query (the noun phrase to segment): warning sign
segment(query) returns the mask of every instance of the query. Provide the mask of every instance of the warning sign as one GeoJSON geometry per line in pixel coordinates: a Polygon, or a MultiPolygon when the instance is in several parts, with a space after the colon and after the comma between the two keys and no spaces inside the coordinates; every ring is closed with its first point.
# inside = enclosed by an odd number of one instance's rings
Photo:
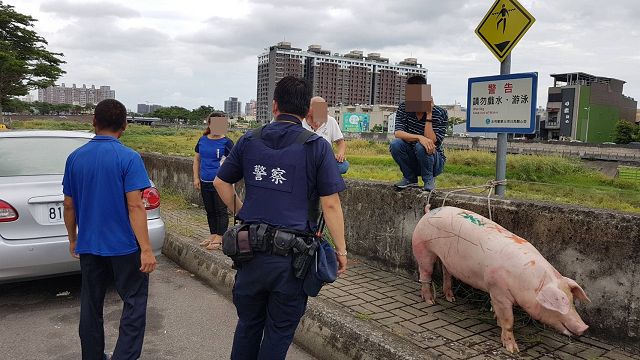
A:
{"type": "Polygon", "coordinates": [[[516,0],[496,0],[476,29],[475,32],[496,57],[502,62],[510,53],[518,42],[532,25],[536,19],[516,0]]]}

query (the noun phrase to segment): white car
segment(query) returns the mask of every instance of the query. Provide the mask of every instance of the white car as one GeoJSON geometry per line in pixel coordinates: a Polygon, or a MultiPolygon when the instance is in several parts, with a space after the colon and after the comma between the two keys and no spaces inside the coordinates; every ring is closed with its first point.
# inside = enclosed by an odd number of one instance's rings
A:
{"type": "MultiPolygon", "coordinates": [[[[63,206],[62,181],[66,160],[69,154],[92,139],[94,134],[86,132],[56,131],[10,131],[0,133],[0,283],[78,272],[80,270],[79,261],[69,255],[69,242],[63,218],[63,206]]],[[[145,190],[143,194],[147,212],[149,234],[153,250],[156,255],[160,254],[164,242],[165,232],[165,225],[160,216],[160,196],[158,190],[153,187],[145,190]]]]}

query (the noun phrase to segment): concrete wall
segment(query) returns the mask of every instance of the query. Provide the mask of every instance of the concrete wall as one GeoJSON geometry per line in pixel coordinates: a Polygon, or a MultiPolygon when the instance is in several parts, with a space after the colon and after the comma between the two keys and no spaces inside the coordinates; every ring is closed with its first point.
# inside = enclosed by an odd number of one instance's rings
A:
{"type": "MultiPolygon", "coordinates": [[[[563,275],[573,278],[581,284],[592,300],[591,304],[579,305],[579,311],[594,333],[628,341],[640,341],[640,215],[543,203],[519,201],[492,200],[493,219],[515,233],[529,240],[563,275]]],[[[411,235],[416,224],[424,213],[426,197],[417,190],[396,191],[386,184],[358,181],[348,181],[348,190],[341,194],[346,222],[346,235],[350,252],[389,270],[416,276],[416,267],[411,250],[411,235]]],[[[144,159],[151,178],[158,186],[180,192],[192,202],[199,202],[199,195],[192,188],[191,159],[145,154],[144,159]]],[[[453,194],[448,198],[447,205],[457,206],[488,216],[486,197],[453,194]]],[[[441,206],[443,197],[437,195],[431,200],[432,207],[441,206]]]]}

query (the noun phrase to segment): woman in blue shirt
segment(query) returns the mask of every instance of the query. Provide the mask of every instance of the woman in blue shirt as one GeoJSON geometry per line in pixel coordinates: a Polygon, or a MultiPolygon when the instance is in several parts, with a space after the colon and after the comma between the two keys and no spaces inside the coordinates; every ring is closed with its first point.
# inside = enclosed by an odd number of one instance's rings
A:
{"type": "Polygon", "coordinates": [[[199,244],[205,246],[209,250],[214,250],[220,248],[222,237],[228,227],[229,220],[226,206],[220,198],[213,185],[213,181],[217,174],[220,165],[229,154],[233,146],[233,141],[225,136],[228,129],[228,119],[223,112],[213,112],[208,117],[207,122],[208,126],[203,135],[199,140],[195,148],[195,154],[193,167],[194,183],[194,187],[201,191],[203,202],[206,210],[208,223],[211,235],[199,244]]]}

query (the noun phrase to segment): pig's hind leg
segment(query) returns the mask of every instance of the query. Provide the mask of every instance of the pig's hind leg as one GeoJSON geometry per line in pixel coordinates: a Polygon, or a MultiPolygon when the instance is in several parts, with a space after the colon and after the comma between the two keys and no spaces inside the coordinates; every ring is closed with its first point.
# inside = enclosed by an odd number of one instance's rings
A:
{"type": "Polygon", "coordinates": [[[446,299],[450,302],[456,302],[452,287],[452,275],[447,269],[444,263],[445,262],[441,262],[443,275],[443,291],[446,299]]]}
{"type": "Polygon", "coordinates": [[[432,305],[435,304],[435,294],[432,285],[432,276],[435,263],[437,259],[437,255],[431,251],[423,244],[415,244],[413,250],[414,250],[414,254],[419,266],[419,280],[421,284],[421,296],[427,303],[432,305]]]}

